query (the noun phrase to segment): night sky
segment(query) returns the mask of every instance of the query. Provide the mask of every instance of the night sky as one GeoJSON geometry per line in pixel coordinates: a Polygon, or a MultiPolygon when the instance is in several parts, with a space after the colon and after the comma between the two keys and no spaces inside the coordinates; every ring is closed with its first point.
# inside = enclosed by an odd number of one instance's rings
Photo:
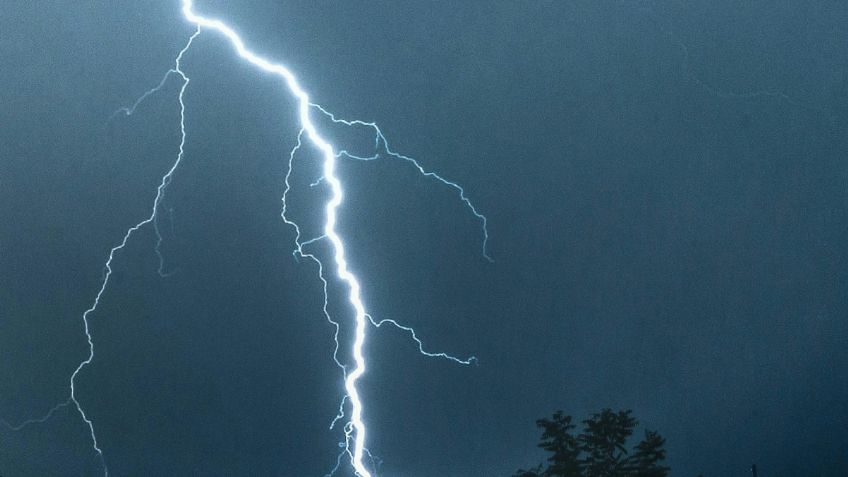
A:
{"type": "MultiPolygon", "coordinates": [[[[403,332],[387,327],[367,330],[368,371],[361,381],[370,450],[382,461],[378,475],[388,477],[499,477],[543,461],[534,420],[560,409],[580,419],[601,408],[632,409],[642,426],[666,436],[671,476],[747,476],[753,462],[764,476],[843,476],[848,457],[848,3],[833,1],[660,1],[454,2],[217,1],[197,1],[196,11],[228,21],[255,51],[290,66],[315,102],[344,117],[378,122],[394,149],[460,185],[489,222],[491,264],[483,256],[480,224],[449,187],[420,176],[408,163],[385,157],[367,162],[341,159],[338,172],[346,190],[338,224],[370,314],[414,326],[429,350],[479,358],[471,367],[423,356],[403,332]]],[[[335,465],[341,431],[328,429],[343,393],[341,373],[333,362],[333,329],[322,316],[322,289],[314,263],[293,258],[294,230],[280,219],[288,154],[298,138],[296,103],[280,81],[241,62],[220,34],[204,30],[185,55],[186,153],[158,211],[164,276],[160,277],[154,230],[143,227],[116,256],[109,286],[90,322],[96,358],[76,379],[76,395],[93,422],[111,476],[324,476],[335,465]]],[[[13,425],[40,416],[69,397],[69,376],[89,352],[81,317],[100,287],[105,259],[127,229],[149,215],[157,185],[176,157],[180,136],[176,76],[128,117],[112,114],[158,83],[195,28],[182,19],[179,1],[72,1],[5,2],[0,8],[0,418],[13,425]]],[[[64,407],[45,422],[14,431],[0,425],[0,476],[102,476],[87,428],[74,407],[64,407]]],[[[320,234],[327,188],[308,186],[320,176],[319,156],[308,148],[296,157],[289,206],[308,238],[320,234]]],[[[322,121],[319,126],[339,148],[370,156],[374,138],[367,129],[344,129],[322,121]]],[[[329,312],[342,323],[340,356],[346,360],[352,315],[339,281],[330,280],[329,312]]]]}

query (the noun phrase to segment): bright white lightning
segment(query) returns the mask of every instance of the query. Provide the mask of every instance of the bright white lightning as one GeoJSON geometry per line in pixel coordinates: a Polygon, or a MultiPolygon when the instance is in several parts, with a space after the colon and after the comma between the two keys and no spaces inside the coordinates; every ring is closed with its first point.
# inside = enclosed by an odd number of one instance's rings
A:
{"type": "MultiPolygon", "coordinates": [[[[323,237],[332,243],[337,276],[349,287],[348,299],[355,312],[355,325],[352,351],[355,367],[348,372],[345,367],[345,383],[346,395],[351,404],[350,428],[346,429],[346,435],[353,438],[353,448],[351,462],[356,473],[362,477],[372,477],[362,460],[365,454],[366,428],[362,419],[363,405],[356,383],[366,370],[366,363],[363,350],[367,322],[371,321],[361,297],[361,286],[356,276],[349,270],[345,255],[344,245],[336,230],[337,210],[343,199],[343,192],[340,181],[335,174],[337,156],[333,147],[318,132],[310,116],[310,110],[315,107],[335,121],[351,125],[357,124],[373,127],[389,153],[397,157],[412,162],[426,176],[435,178],[458,189],[462,199],[483,222],[485,231],[485,217],[478,213],[459,186],[425,170],[413,159],[391,152],[381,131],[372,123],[338,120],[318,105],[311,103],[308,94],[300,86],[292,72],[282,65],[274,63],[248,50],[243,41],[232,29],[220,20],[205,17],[194,13],[192,0],[183,0],[183,14],[187,20],[203,28],[217,31],[229,39],[239,56],[255,66],[284,80],[290,91],[298,100],[301,131],[298,142],[290,156],[290,163],[300,143],[300,136],[304,133],[324,157],[323,168],[323,180],[329,184],[332,194],[325,208],[326,218],[323,237]]],[[[411,328],[403,327],[393,320],[384,320],[373,323],[378,326],[384,323],[390,323],[409,332],[419,345],[419,349],[424,352],[422,345],[411,328]]],[[[466,363],[470,363],[442,354],[425,353],[431,356],[440,356],[466,363]]],[[[302,253],[302,244],[298,244],[298,252],[302,253]]]]}
{"type": "Polygon", "coordinates": [[[355,325],[352,351],[355,367],[350,372],[346,373],[345,384],[346,393],[351,403],[351,424],[355,434],[352,464],[356,473],[363,477],[372,477],[363,462],[366,428],[362,418],[363,405],[356,384],[367,368],[363,352],[367,319],[365,307],[362,301],[360,284],[356,276],[348,269],[343,242],[336,231],[337,210],[343,199],[343,193],[340,181],[335,175],[336,156],[332,146],[320,136],[310,118],[310,103],[308,94],[301,88],[293,74],[284,66],[270,62],[247,49],[242,40],[231,28],[219,20],[205,17],[195,14],[192,0],[184,0],[182,10],[186,19],[202,28],[217,31],[229,39],[240,57],[259,68],[282,78],[299,103],[299,117],[301,127],[315,147],[321,151],[324,157],[323,174],[325,180],[330,186],[332,195],[325,208],[326,220],[324,227],[324,235],[332,243],[337,275],[349,288],[349,300],[355,311],[355,325]]]}
{"type": "Polygon", "coordinates": [[[128,229],[119,244],[111,249],[104,267],[104,276],[93,303],[83,314],[84,329],[89,347],[88,357],[80,363],[71,375],[69,399],[55,406],[41,418],[28,420],[16,426],[0,421],[13,430],[19,430],[29,425],[48,421],[56,411],[73,404],[89,429],[93,447],[103,464],[104,474],[108,477],[108,470],[91,421],[76,398],[75,383],[78,375],[94,359],[94,346],[89,327],[89,316],[97,310],[112,274],[112,264],[116,253],[124,248],[133,234],[148,224],[153,226],[156,236],[155,251],[159,259],[158,273],[164,277],[164,263],[160,248],[162,240],[158,225],[158,211],[174,173],[182,161],[186,139],[184,94],[190,81],[188,77],[181,69],[181,60],[203,28],[221,33],[231,42],[239,56],[255,66],[284,80],[289,90],[298,99],[300,127],[296,145],[290,152],[283,196],[282,219],[296,231],[294,256],[308,259],[316,263],[324,294],[323,312],[327,321],[335,327],[333,359],[343,372],[346,393],[339,406],[339,412],[330,424],[331,430],[345,415],[345,403],[350,402],[350,417],[344,426],[345,441],[339,445],[344,448],[329,476],[339,469],[342,456],[348,454],[355,473],[361,477],[372,477],[363,461],[366,456],[373,463],[378,460],[365,448],[366,428],[362,418],[363,405],[356,384],[367,368],[363,351],[366,327],[369,323],[377,328],[389,324],[409,334],[423,356],[442,358],[467,365],[476,361],[475,356],[463,359],[441,352],[426,351],[415,330],[392,319],[375,320],[366,311],[361,298],[359,279],[348,269],[343,243],[335,228],[338,208],[343,198],[341,183],[335,174],[336,160],[342,157],[365,161],[378,159],[382,152],[389,156],[411,163],[423,176],[432,178],[456,190],[461,200],[482,223],[483,239],[483,256],[491,262],[487,249],[488,234],[486,217],[479,213],[461,186],[423,168],[415,159],[392,151],[380,128],[373,122],[339,119],[318,104],[311,103],[308,95],[299,85],[294,75],[285,67],[265,59],[248,50],[239,36],[222,21],[198,15],[194,12],[192,0],[182,0],[182,11],[186,20],[196,25],[196,30],[176,58],[174,68],[168,70],[157,85],[144,93],[130,106],[118,109],[109,120],[120,114],[130,116],[150,96],[162,89],[171,75],[177,75],[183,80],[179,92],[181,138],[177,158],[161,180],[149,216],[128,229]],[[288,218],[286,197],[290,189],[290,179],[295,155],[301,147],[304,134],[323,155],[323,175],[309,186],[313,187],[325,182],[330,186],[331,196],[325,206],[326,218],[323,235],[302,242],[299,225],[288,218]],[[340,325],[328,313],[328,283],[324,273],[324,264],[313,254],[304,251],[304,247],[324,239],[331,242],[337,275],[349,288],[348,300],[355,310],[355,324],[352,351],[355,367],[350,371],[338,358],[340,325]],[[312,108],[328,117],[332,122],[352,126],[365,126],[375,131],[375,155],[367,157],[354,155],[344,150],[335,153],[333,146],[319,135],[309,115],[312,108]]]}

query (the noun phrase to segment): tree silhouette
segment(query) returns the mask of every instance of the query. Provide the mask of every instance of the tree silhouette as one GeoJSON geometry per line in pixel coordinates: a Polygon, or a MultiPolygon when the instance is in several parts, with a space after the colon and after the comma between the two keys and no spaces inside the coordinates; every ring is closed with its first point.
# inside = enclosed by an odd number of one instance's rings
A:
{"type": "Polygon", "coordinates": [[[579,458],[580,451],[579,442],[569,432],[576,427],[572,423],[572,417],[557,410],[552,419],[543,419],[537,420],[537,426],[543,429],[541,440],[538,446],[553,454],[547,459],[550,463],[543,475],[571,477],[581,477],[579,458]]]}
{"type": "Polygon", "coordinates": [[[614,412],[610,409],[604,409],[583,422],[583,432],[575,437],[572,432],[576,427],[572,422],[572,417],[558,410],[551,418],[538,419],[536,423],[542,431],[539,447],[551,453],[547,460],[548,466],[544,469],[542,464],[530,470],[519,469],[512,477],[667,477],[670,468],[661,464],[667,454],[663,447],[666,441],[656,431],[646,431],[644,439],[634,446],[632,455],[628,451],[626,445],[638,423],[629,410],[614,412]]]}
{"type": "Polygon", "coordinates": [[[654,431],[646,431],[644,439],[635,447],[635,451],[631,459],[633,467],[632,466],[631,475],[642,477],[666,477],[670,471],[669,467],[661,465],[661,462],[665,460],[666,452],[663,446],[666,440],[654,431]]]}
{"type": "Polygon", "coordinates": [[[637,422],[631,415],[629,410],[616,413],[608,409],[604,409],[600,413],[596,413],[584,422],[584,431],[578,438],[581,450],[587,455],[581,460],[585,474],[594,477],[616,477],[626,475],[630,464],[627,454],[626,444],[627,440],[632,434],[637,422]]]}

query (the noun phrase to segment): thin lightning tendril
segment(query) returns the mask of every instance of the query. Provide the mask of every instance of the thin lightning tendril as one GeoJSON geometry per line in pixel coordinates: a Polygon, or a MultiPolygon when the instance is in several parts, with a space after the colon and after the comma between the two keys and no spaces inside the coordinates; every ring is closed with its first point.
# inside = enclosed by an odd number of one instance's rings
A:
{"type": "Polygon", "coordinates": [[[483,234],[482,249],[482,255],[490,262],[494,261],[488,253],[488,222],[486,217],[478,211],[466,194],[464,188],[455,182],[446,179],[437,173],[424,169],[416,159],[393,151],[390,147],[388,141],[379,126],[374,122],[368,122],[360,120],[350,120],[339,118],[318,104],[310,103],[311,106],[327,117],[334,123],[350,126],[362,126],[373,129],[375,136],[375,155],[367,157],[357,156],[349,153],[344,149],[339,154],[354,160],[369,161],[378,159],[382,143],[382,149],[387,155],[407,162],[413,165],[421,175],[435,180],[454,189],[459,195],[460,199],[477,219],[481,221],[483,234]]]}
{"type": "Polygon", "coordinates": [[[72,402],[70,398],[67,400],[58,404],[52,408],[43,416],[39,418],[29,419],[24,421],[17,425],[13,425],[9,423],[4,419],[0,419],[1,422],[8,428],[13,431],[19,431],[31,425],[45,423],[58,411],[63,408],[69,406],[72,402]]]}
{"type": "Polygon", "coordinates": [[[116,114],[122,112],[127,115],[133,114],[136,108],[142,101],[162,88],[170,74],[178,74],[183,81],[179,91],[180,117],[180,125],[181,135],[177,157],[171,167],[161,179],[149,216],[128,229],[119,244],[110,249],[104,268],[103,278],[92,305],[82,314],[82,319],[89,350],[88,355],[76,368],[70,376],[70,395],[68,400],[55,406],[42,418],[28,420],[17,426],[7,426],[14,430],[19,430],[29,425],[46,422],[55,412],[64,407],[73,404],[88,428],[93,446],[103,466],[104,474],[108,477],[108,471],[103,452],[98,443],[93,423],[83,409],[76,396],[76,378],[83,369],[91,363],[94,358],[94,345],[90,329],[89,316],[95,312],[107,287],[113,271],[112,266],[116,253],[126,247],[131,236],[146,225],[156,221],[158,209],[173,175],[183,158],[186,135],[185,130],[185,114],[184,93],[190,81],[181,69],[180,63],[183,56],[200,32],[199,26],[176,57],[174,69],[169,70],[157,86],[143,94],[131,107],[120,109],[116,114]]]}
{"type": "Polygon", "coordinates": [[[194,40],[200,32],[198,28],[178,55],[175,61],[174,71],[182,78],[182,84],[179,92],[181,137],[177,157],[172,166],[163,177],[157,189],[157,193],[149,216],[143,220],[127,230],[120,244],[111,249],[105,265],[104,279],[92,305],[83,314],[83,319],[86,337],[89,345],[89,356],[81,362],[72,374],[70,382],[71,394],[70,399],[76,407],[82,418],[89,427],[93,446],[102,462],[104,467],[104,474],[108,476],[108,471],[102,451],[98,445],[92,421],[86,415],[75,394],[75,381],[80,371],[94,359],[94,346],[89,327],[89,315],[96,310],[102,296],[106,289],[112,273],[111,267],[116,252],[124,248],[132,235],[142,227],[156,220],[157,212],[166,188],[170,182],[173,175],[183,158],[186,134],[185,129],[185,114],[184,93],[190,81],[180,68],[180,62],[184,53],[188,50],[194,40]]]}
{"type": "Polygon", "coordinates": [[[149,216],[126,230],[122,240],[110,250],[104,266],[103,280],[92,304],[82,315],[89,352],[70,377],[70,398],[49,410],[42,418],[27,420],[15,427],[0,419],[11,430],[19,430],[29,425],[46,422],[58,411],[72,404],[88,427],[93,447],[101,461],[105,476],[109,474],[103,452],[98,443],[93,424],[77,399],[75,386],[77,376],[94,358],[94,345],[89,326],[90,315],[96,311],[109,282],[116,253],[124,248],[133,234],[148,224],[152,225],[156,238],[155,251],[159,259],[158,275],[167,276],[161,251],[163,239],[158,226],[158,212],[166,190],[183,158],[186,139],[184,94],[190,81],[181,68],[181,61],[202,29],[216,31],[228,39],[240,57],[258,68],[281,78],[298,102],[300,128],[296,144],[289,154],[281,216],[284,222],[295,230],[294,259],[308,259],[316,264],[318,277],[322,284],[324,317],[334,328],[334,343],[333,360],[343,373],[345,393],[341,400],[338,413],[330,423],[331,430],[349,414],[343,428],[345,439],[338,444],[342,449],[332,470],[324,477],[329,477],[339,470],[344,454],[348,455],[355,473],[360,477],[372,477],[364,461],[367,457],[374,469],[382,462],[365,447],[366,429],[362,416],[363,404],[356,384],[366,369],[366,361],[363,352],[367,324],[377,328],[389,324],[407,333],[417,345],[419,352],[424,356],[444,359],[466,365],[476,362],[476,356],[463,359],[441,352],[428,352],[414,329],[393,319],[376,320],[367,312],[361,297],[361,286],[358,279],[348,268],[343,241],[336,231],[337,210],[343,199],[342,185],[335,173],[337,160],[341,158],[363,161],[378,160],[382,154],[411,163],[422,176],[434,179],[456,191],[461,200],[482,225],[483,238],[482,253],[487,260],[492,261],[487,251],[488,236],[487,219],[477,210],[460,185],[424,168],[413,158],[392,151],[383,133],[376,123],[338,118],[321,106],[311,102],[309,96],[300,86],[292,72],[282,65],[274,63],[248,50],[243,41],[231,28],[221,21],[195,14],[192,0],[182,0],[182,12],[185,19],[197,28],[176,58],[174,66],[165,73],[157,85],[144,93],[130,106],[118,109],[108,120],[120,115],[131,116],[147,98],[161,90],[173,74],[183,80],[179,90],[180,118],[180,143],[176,159],[161,180],[149,216]],[[323,155],[323,174],[309,186],[328,184],[331,195],[325,206],[325,221],[322,235],[303,241],[300,226],[288,217],[287,196],[291,189],[290,179],[296,154],[302,148],[304,135],[323,155]],[[329,287],[324,264],[317,256],[303,249],[324,239],[331,244],[337,277],[348,287],[348,300],[354,311],[354,336],[351,348],[354,365],[351,369],[339,359],[339,342],[340,324],[328,313],[329,287]],[[371,156],[359,156],[344,150],[338,151],[319,134],[309,114],[314,110],[330,119],[333,123],[371,128],[374,132],[375,153],[371,156]]]}

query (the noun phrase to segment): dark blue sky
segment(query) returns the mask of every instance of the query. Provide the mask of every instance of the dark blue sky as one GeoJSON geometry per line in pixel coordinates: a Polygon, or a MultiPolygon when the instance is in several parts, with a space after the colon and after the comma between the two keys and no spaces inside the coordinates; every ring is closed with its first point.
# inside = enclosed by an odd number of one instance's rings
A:
{"type": "MultiPolygon", "coordinates": [[[[680,1],[446,2],[198,2],[197,10],[227,20],[255,50],[289,65],[315,100],[340,115],[379,122],[395,149],[460,184],[489,221],[493,264],[481,257],[479,224],[449,188],[421,178],[406,163],[390,160],[339,163],[347,194],[338,223],[372,315],[413,324],[430,349],[479,357],[478,367],[423,358],[402,332],[369,329],[369,371],[362,381],[371,450],[383,460],[380,476],[504,476],[540,461],[534,420],[561,409],[580,418],[603,407],[631,408],[644,425],[665,435],[673,476],[744,476],[755,461],[762,476],[840,476],[848,465],[848,298],[848,62],[848,6],[840,2],[680,1]]],[[[112,475],[324,475],[335,463],[339,433],[327,430],[343,390],[332,357],[332,329],[321,317],[321,289],[313,264],[292,259],[294,232],[279,219],[287,154],[297,139],[295,104],[279,82],[249,67],[213,32],[203,32],[185,57],[187,150],[160,210],[166,278],[159,277],[153,230],[142,229],[116,257],[112,282],[91,322],[97,357],[77,379],[77,395],[92,419],[112,475]]],[[[105,256],[131,226],[148,215],[158,181],[173,161],[179,140],[178,81],[173,79],[130,117],[108,118],[158,82],[192,32],[175,1],[13,3],[0,13],[0,389],[0,418],[18,424],[67,399],[69,375],[88,352],[80,318],[98,290],[105,256]]],[[[80,416],[66,407],[47,422],[14,433],[0,426],[0,476],[99,475],[102,471],[80,416]]],[[[320,226],[322,190],[307,187],[319,174],[315,155],[305,151],[294,176],[293,215],[312,231],[320,226]]],[[[328,136],[352,150],[370,153],[368,133],[325,126],[328,136]]],[[[343,323],[351,317],[339,293],[331,293],[330,311],[343,323]]]]}

